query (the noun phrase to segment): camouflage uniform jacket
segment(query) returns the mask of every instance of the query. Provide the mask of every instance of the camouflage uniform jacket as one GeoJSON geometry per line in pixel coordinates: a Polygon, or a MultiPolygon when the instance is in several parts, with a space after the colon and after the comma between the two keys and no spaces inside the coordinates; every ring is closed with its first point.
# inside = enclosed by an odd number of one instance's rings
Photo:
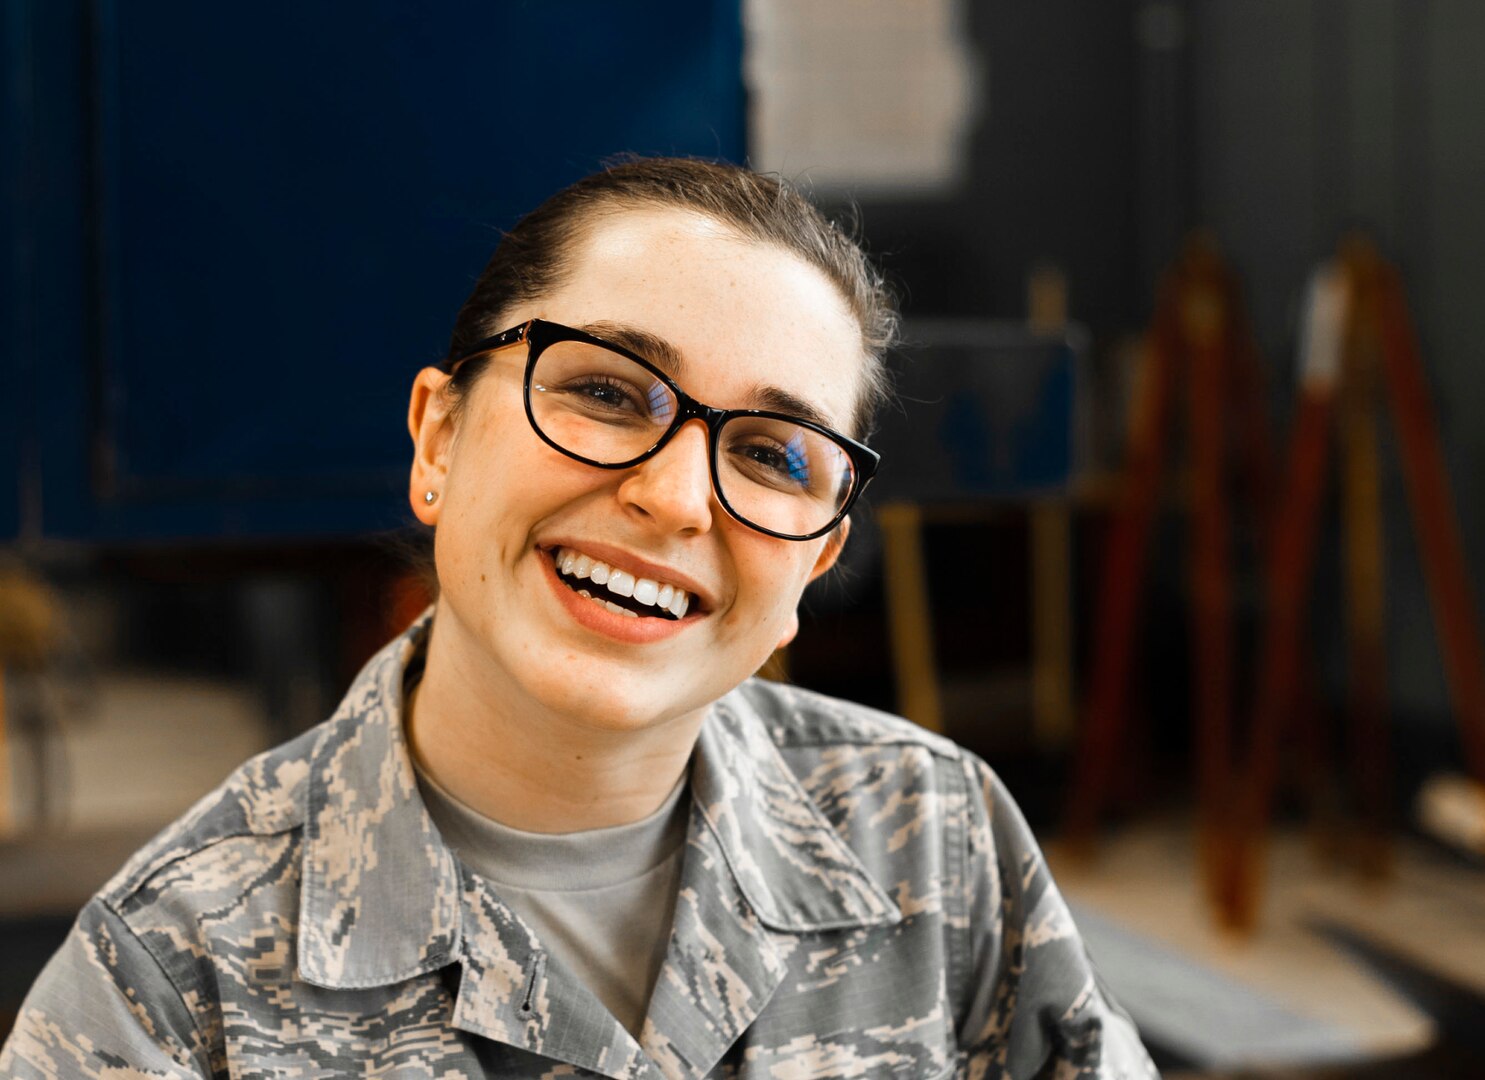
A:
{"type": "Polygon", "coordinates": [[[516,1077],[731,1078],[1144,1077],[1155,1074],[1130,1022],[1110,1004],[1022,817],[986,766],[959,748],[904,721],[799,690],[751,680],[715,704],[702,728],[691,774],[693,804],[670,944],[638,1042],[563,968],[483,879],[463,869],[437,834],[420,799],[401,725],[403,670],[426,640],[426,618],[372,659],[329,722],[247,764],[135,856],[83,911],[73,932],[32,990],[0,1058],[0,1077],[516,1077]]]}

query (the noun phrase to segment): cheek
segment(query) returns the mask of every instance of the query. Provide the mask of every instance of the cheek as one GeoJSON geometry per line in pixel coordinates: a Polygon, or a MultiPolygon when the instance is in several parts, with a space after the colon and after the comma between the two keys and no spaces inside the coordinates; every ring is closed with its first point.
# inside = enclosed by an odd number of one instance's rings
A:
{"type": "Polygon", "coordinates": [[[526,529],[520,520],[542,510],[536,499],[542,490],[536,469],[519,467],[493,448],[468,442],[464,444],[451,466],[447,494],[437,533],[437,552],[441,577],[445,570],[467,577],[489,569],[489,565],[523,542],[526,529]]]}
{"type": "Polygon", "coordinates": [[[477,427],[467,427],[455,445],[449,472],[452,490],[467,518],[479,520],[487,527],[492,520],[512,518],[518,512],[537,507],[545,494],[560,488],[565,470],[553,467],[550,458],[557,457],[531,431],[522,412],[512,409],[492,409],[482,414],[477,427]]]}
{"type": "Polygon", "coordinates": [[[435,535],[435,565],[443,589],[462,591],[478,580],[483,571],[481,564],[484,545],[476,542],[475,537],[485,532],[480,523],[480,510],[477,504],[472,505],[467,495],[455,489],[440,518],[435,535]]]}
{"type": "Polygon", "coordinates": [[[776,545],[788,542],[761,538],[764,544],[747,543],[737,556],[740,575],[747,583],[747,599],[734,612],[737,624],[752,628],[773,630],[786,624],[795,611],[817,555],[812,544],[796,545],[810,550],[781,552],[776,545]]]}

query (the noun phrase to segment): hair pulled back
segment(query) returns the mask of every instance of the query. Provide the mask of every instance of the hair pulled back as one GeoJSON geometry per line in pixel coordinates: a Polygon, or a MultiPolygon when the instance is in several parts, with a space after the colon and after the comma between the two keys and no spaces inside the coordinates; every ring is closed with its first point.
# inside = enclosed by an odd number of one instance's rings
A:
{"type": "MultiPolygon", "coordinates": [[[[564,280],[583,232],[606,215],[638,208],[669,208],[699,213],[735,230],[742,237],[789,251],[821,271],[836,287],[860,326],[865,369],[853,422],[854,435],[865,439],[889,393],[884,355],[895,339],[899,315],[882,277],[850,234],[824,217],[792,184],[780,178],[754,173],[734,165],[687,158],[634,158],[622,160],[561,190],[521,219],[502,239],[457,316],[447,354],[450,361],[482,339],[505,329],[504,321],[512,310],[550,292],[564,280]]],[[[460,367],[450,385],[457,405],[485,365],[484,357],[476,357],[460,367]]]]}

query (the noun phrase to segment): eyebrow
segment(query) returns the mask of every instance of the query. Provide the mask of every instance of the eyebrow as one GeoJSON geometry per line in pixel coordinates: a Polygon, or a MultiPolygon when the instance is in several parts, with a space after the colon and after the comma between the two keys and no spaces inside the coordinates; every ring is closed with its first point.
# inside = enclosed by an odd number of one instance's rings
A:
{"type": "MultiPolygon", "coordinates": [[[[635,353],[661,369],[674,380],[679,381],[684,371],[685,363],[680,351],[667,341],[655,334],[637,327],[606,321],[581,324],[578,329],[635,353]]],[[[812,403],[792,392],[776,386],[764,384],[754,386],[749,395],[756,407],[764,411],[778,412],[834,430],[838,430],[828,416],[812,403]]]]}
{"type": "Polygon", "coordinates": [[[648,331],[636,327],[605,321],[581,324],[578,329],[635,353],[661,369],[672,378],[678,379],[684,370],[685,364],[679,350],[664,339],[648,331]]]}

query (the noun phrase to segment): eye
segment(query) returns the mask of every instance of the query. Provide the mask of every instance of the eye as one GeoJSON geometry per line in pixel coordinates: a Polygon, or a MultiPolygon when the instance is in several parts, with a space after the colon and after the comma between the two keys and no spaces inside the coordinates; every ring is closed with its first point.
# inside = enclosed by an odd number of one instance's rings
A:
{"type": "Polygon", "coordinates": [[[762,445],[755,445],[742,448],[740,452],[747,458],[759,466],[785,475],[789,473],[788,463],[784,454],[778,448],[762,445]]]}
{"type": "Polygon", "coordinates": [[[595,374],[567,380],[560,386],[546,388],[572,397],[574,405],[595,413],[626,413],[647,415],[650,411],[646,395],[631,383],[608,375],[595,374]]]}
{"type": "Polygon", "coordinates": [[[739,463],[737,467],[755,480],[777,487],[808,488],[810,481],[810,466],[802,446],[796,443],[785,444],[755,436],[746,441],[740,441],[729,448],[729,452],[739,463]]]}

